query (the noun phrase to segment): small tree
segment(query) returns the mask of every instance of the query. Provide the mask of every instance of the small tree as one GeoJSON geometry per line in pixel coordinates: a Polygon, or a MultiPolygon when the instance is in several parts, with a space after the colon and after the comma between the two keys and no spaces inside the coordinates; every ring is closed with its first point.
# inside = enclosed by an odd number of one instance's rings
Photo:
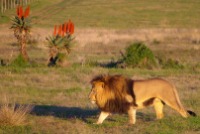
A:
{"type": "Polygon", "coordinates": [[[25,11],[26,12],[23,12],[23,8],[22,6],[18,6],[17,9],[17,14],[12,20],[12,24],[11,29],[13,29],[14,33],[14,35],[17,39],[19,43],[20,48],[20,52],[21,56],[25,59],[24,60],[28,61],[29,57],[28,59],[27,49],[26,47],[27,45],[27,41],[30,36],[31,25],[31,21],[29,17],[30,10],[30,6],[27,7],[25,11]]]}
{"type": "Polygon", "coordinates": [[[48,40],[49,44],[49,58],[48,65],[51,66],[57,65],[59,64],[63,64],[65,62],[66,58],[66,57],[71,51],[72,42],[74,38],[72,35],[74,32],[74,25],[69,19],[69,21],[61,25],[57,26],[54,27],[54,31],[53,36],[50,36],[46,38],[48,40]]]}

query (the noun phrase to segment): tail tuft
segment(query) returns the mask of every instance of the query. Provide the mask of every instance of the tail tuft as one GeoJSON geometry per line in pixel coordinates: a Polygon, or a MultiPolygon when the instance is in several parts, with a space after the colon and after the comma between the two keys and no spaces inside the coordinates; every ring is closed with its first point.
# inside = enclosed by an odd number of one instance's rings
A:
{"type": "Polygon", "coordinates": [[[188,113],[192,116],[196,117],[197,116],[196,113],[190,110],[187,110],[188,113]]]}

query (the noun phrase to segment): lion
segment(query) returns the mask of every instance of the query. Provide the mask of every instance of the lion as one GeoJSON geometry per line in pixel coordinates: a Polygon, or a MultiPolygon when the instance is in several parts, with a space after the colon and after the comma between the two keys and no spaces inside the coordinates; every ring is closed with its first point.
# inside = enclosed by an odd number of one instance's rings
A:
{"type": "Polygon", "coordinates": [[[94,77],[91,81],[92,88],[89,94],[89,98],[92,103],[97,105],[101,111],[98,120],[95,124],[102,124],[105,119],[112,113],[128,113],[129,119],[130,124],[136,124],[136,110],[139,109],[145,108],[149,106],[153,106],[155,110],[157,119],[162,119],[164,116],[163,111],[163,107],[165,104],[169,106],[175,110],[179,113],[186,119],[188,115],[197,116],[194,112],[189,110],[185,110],[181,103],[176,89],[174,85],[163,79],[159,78],[155,78],[143,80],[133,80],[129,78],[124,77],[121,75],[102,75],[94,77]]]}

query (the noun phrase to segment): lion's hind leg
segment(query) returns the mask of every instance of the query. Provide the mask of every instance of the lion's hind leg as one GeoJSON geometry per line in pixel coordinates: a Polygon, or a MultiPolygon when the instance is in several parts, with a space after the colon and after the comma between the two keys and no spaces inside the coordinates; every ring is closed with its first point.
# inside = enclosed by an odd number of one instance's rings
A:
{"type": "Polygon", "coordinates": [[[183,107],[180,102],[179,97],[177,101],[176,98],[172,98],[170,99],[164,99],[162,100],[166,103],[165,104],[169,106],[175,110],[183,116],[181,117],[187,118],[188,116],[187,112],[183,107]]]}
{"type": "Polygon", "coordinates": [[[184,108],[180,108],[175,106],[170,106],[177,111],[177,112],[181,114],[182,117],[187,118],[188,117],[188,113],[187,112],[184,108]]]}
{"type": "Polygon", "coordinates": [[[163,110],[163,105],[164,105],[162,101],[160,99],[156,98],[155,98],[153,102],[153,105],[156,112],[156,118],[158,119],[162,119],[164,117],[163,110]]]}

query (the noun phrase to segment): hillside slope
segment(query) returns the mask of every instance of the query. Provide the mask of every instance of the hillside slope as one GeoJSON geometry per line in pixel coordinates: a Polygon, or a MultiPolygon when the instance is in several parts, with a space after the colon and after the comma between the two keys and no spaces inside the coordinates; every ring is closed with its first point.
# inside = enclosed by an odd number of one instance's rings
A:
{"type": "MultiPolygon", "coordinates": [[[[40,0],[31,4],[32,13],[31,11],[34,23],[35,24],[40,27],[47,26],[51,26],[55,24],[60,23],[69,19],[72,19],[78,27],[83,27],[118,28],[147,28],[151,27],[155,28],[159,27],[164,28],[200,28],[200,19],[199,15],[200,13],[200,1],[196,0],[185,1],[181,0],[170,0],[166,1],[160,0],[143,0],[139,1],[125,0],[116,0],[112,2],[108,2],[107,0],[86,0],[82,1],[72,0],[56,0],[52,1],[46,0],[40,0]]],[[[15,14],[15,10],[11,10],[0,16],[0,24],[9,22],[9,17],[15,14]]]]}

